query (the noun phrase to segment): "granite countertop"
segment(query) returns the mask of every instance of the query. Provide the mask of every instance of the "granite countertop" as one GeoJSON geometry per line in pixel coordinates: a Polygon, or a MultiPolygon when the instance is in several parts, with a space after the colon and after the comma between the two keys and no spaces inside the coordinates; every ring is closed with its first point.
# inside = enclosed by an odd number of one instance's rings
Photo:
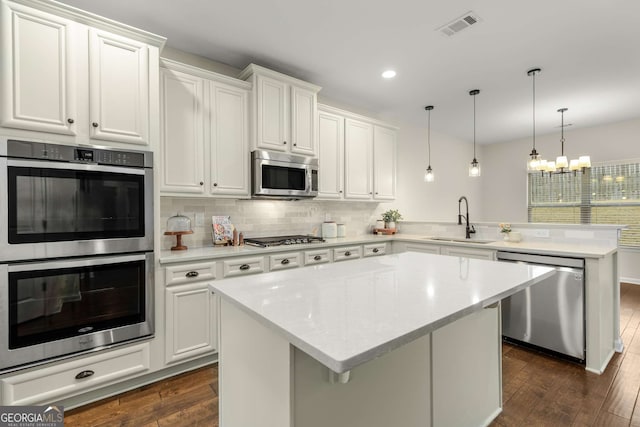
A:
{"type": "Polygon", "coordinates": [[[225,300],[235,305],[267,327],[282,335],[294,345],[337,373],[345,372],[467,315],[480,310],[551,275],[553,268],[408,252],[355,260],[348,263],[333,263],[212,282],[211,287],[225,300]]]}
{"type": "Polygon", "coordinates": [[[467,242],[432,240],[434,236],[399,234],[391,236],[381,235],[364,235],[353,237],[327,239],[324,243],[299,244],[290,246],[280,246],[265,248],[246,245],[235,247],[215,247],[191,248],[186,251],[175,251],[165,250],[161,251],[159,259],[160,264],[165,264],[208,260],[238,256],[264,255],[271,253],[319,249],[330,247],[374,243],[381,243],[394,241],[474,248],[549,255],[589,258],[602,258],[616,251],[618,247],[609,245],[595,245],[588,240],[578,243],[568,243],[526,240],[516,243],[497,240],[489,243],[481,243],[476,239],[471,239],[467,242]]]}

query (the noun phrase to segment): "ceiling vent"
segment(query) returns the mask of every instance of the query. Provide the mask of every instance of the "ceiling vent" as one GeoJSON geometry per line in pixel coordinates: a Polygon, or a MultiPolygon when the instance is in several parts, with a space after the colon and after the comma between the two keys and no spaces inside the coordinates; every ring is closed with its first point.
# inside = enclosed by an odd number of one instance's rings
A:
{"type": "Polygon", "coordinates": [[[476,13],[469,11],[460,17],[445,25],[441,27],[436,30],[447,36],[452,36],[465,29],[481,21],[480,17],[476,13]]]}

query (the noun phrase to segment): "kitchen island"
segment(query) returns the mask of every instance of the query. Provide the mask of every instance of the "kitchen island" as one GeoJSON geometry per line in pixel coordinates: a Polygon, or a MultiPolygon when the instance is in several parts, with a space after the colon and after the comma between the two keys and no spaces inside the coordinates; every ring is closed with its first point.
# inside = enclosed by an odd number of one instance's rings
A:
{"type": "Polygon", "coordinates": [[[210,286],[220,297],[220,426],[366,426],[370,427],[395,425],[422,426],[486,425],[501,412],[501,339],[499,305],[500,300],[551,275],[553,269],[409,252],[400,254],[218,281],[210,286]]]}

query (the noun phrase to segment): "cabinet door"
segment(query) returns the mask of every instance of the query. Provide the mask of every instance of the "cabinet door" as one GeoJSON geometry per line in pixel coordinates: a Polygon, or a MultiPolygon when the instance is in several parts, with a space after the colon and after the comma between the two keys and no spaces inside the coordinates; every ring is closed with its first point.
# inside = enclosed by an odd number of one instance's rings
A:
{"type": "Polygon", "coordinates": [[[407,243],[405,247],[406,251],[419,252],[433,254],[440,254],[441,250],[440,246],[436,245],[427,244],[413,243],[407,243]]]}
{"type": "Polygon", "coordinates": [[[375,126],[374,129],[373,152],[373,171],[374,193],[374,199],[379,200],[395,200],[396,176],[396,132],[391,129],[375,126]]]}
{"type": "Polygon", "coordinates": [[[316,130],[317,104],[316,93],[312,91],[294,86],[291,86],[291,152],[297,153],[308,156],[316,157],[316,130]]]}
{"type": "Polygon", "coordinates": [[[257,138],[256,145],[261,148],[283,151],[287,151],[287,147],[289,135],[287,130],[289,125],[286,113],[288,110],[287,84],[274,79],[262,76],[257,76],[256,81],[257,89],[257,138]]]}
{"type": "Polygon", "coordinates": [[[161,180],[160,191],[200,194],[204,194],[204,166],[206,158],[204,154],[203,101],[203,80],[181,72],[165,69],[161,69],[160,107],[161,111],[161,180]]]}
{"type": "Polygon", "coordinates": [[[74,32],[86,31],[86,28],[69,21],[37,10],[14,4],[1,2],[1,42],[0,57],[2,61],[2,78],[1,126],[53,133],[75,135],[76,131],[76,77],[74,69],[76,62],[82,59],[73,57],[76,52],[72,43],[75,37],[74,32]]]}
{"type": "Polygon", "coordinates": [[[248,141],[248,92],[244,90],[218,83],[212,82],[210,103],[211,107],[211,130],[210,140],[211,146],[209,191],[215,195],[221,195],[249,197],[249,168],[248,141]]]}
{"type": "Polygon", "coordinates": [[[166,335],[165,362],[170,363],[216,351],[217,347],[217,297],[209,290],[207,282],[199,282],[199,283],[175,286],[166,288],[165,300],[166,308],[166,335]]]}
{"type": "Polygon", "coordinates": [[[328,199],[341,199],[343,196],[344,166],[344,118],[334,114],[323,112],[319,112],[318,129],[319,137],[318,152],[319,170],[318,197],[328,199]]]}
{"type": "Polygon", "coordinates": [[[373,126],[370,124],[350,119],[345,119],[345,198],[370,200],[372,197],[372,166],[373,126]]]}
{"type": "Polygon", "coordinates": [[[148,144],[149,120],[149,54],[147,45],[139,42],[96,29],[90,29],[89,58],[90,134],[91,138],[144,145],[148,144]]]}

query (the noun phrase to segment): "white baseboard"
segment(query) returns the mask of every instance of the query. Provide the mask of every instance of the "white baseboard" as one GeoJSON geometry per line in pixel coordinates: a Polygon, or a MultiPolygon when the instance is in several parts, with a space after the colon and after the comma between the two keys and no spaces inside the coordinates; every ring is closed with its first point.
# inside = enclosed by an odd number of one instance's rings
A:
{"type": "Polygon", "coordinates": [[[620,282],[628,283],[636,285],[640,285],[640,279],[638,278],[624,277],[620,277],[620,282]]]}

